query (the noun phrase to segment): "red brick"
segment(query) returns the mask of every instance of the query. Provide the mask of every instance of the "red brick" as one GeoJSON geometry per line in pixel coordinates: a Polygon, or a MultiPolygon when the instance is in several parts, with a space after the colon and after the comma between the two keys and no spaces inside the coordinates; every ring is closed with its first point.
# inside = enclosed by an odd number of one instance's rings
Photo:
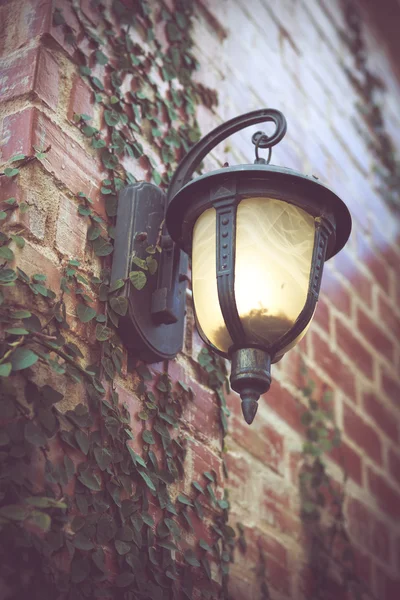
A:
{"type": "Polygon", "coordinates": [[[235,560],[232,572],[235,579],[243,580],[247,580],[247,588],[244,593],[247,595],[237,596],[233,595],[232,598],[254,598],[258,597],[257,587],[259,591],[261,580],[260,573],[257,574],[257,567],[260,563],[260,556],[262,551],[265,562],[265,578],[269,586],[284,593],[288,592],[290,585],[290,575],[288,568],[287,550],[278,540],[257,528],[249,527],[244,524],[244,535],[247,545],[246,553],[239,560],[235,560]],[[255,590],[249,596],[250,590],[255,590]]]}
{"type": "Polygon", "coordinates": [[[75,74],[74,77],[72,89],[70,97],[68,112],[68,119],[72,121],[74,114],[86,114],[93,117],[94,111],[94,97],[93,92],[89,86],[84,81],[81,77],[75,74]]]}
{"type": "Polygon", "coordinates": [[[397,600],[400,596],[400,579],[395,579],[390,575],[383,570],[379,565],[375,565],[375,589],[376,597],[383,600],[397,600]]]}
{"type": "Polygon", "coordinates": [[[103,175],[98,157],[90,155],[55,124],[47,118],[45,114],[34,108],[29,108],[21,112],[4,118],[2,136],[2,156],[5,161],[18,153],[31,154],[33,146],[43,148],[52,147],[41,162],[44,168],[51,173],[74,193],[83,192],[94,201],[93,209],[101,215],[105,216],[104,202],[100,199],[100,185],[103,175]]]}
{"type": "Polygon", "coordinates": [[[348,476],[354,480],[357,484],[362,485],[362,463],[360,455],[343,440],[342,439],[340,446],[335,448],[329,453],[330,457],[344,469],[348,476]]]}
{"type": "Polygon", "coordinates": [[[347,289],[330,268],[324,268],[321,286],[320,298],[327,300],[338,310],[343,314],[350,316],[351,314],[351,295],[347,289]]]}
{"type": "Polygon", "coordinates": [[[224,459],[226,467],[228,474],[228,479],[231,483],[231,485],[233,481],[237,487],[239,486],[246,485],[246,483],[250,478],[251,472],[251,468],[250,464],[243,456],[239,456],[235,455],[229,450],[224,454],[224,459]]]}
{"type": "MultiPolygon", "coordinates": [[[[222,459],[203,444],[191,439],[188,439],[187,446],[188,451],[186,455],[185,468],[185,473],[194,474],[201,485],[203,485],[210,482],[201,475],[206,471],[211,472],[215,472],[216,476],[217,485],[215,493],[218,499],[222,499],[223,495],[223,480],[222,459]]],[[[190,476],[190,482],[194,478],[190,476]]]]}
{"type": "Polygon", "coordinates": [[[371,379],[373,378],[373,359],[371,353],[366,349],[343,323],[336,318],[336,336],[337,344],[352,361],[358,369],[362,371],[365,375],[371,379]]]}
{"type": "Polygon", "coordinates": [[[320,296],[317,306],[315,314],[313,320],[323,329],[329,334],[330,332],[330,312],[329,307],[326,301],[320,296]]]}
{"type": "Polygon", "coordinates": [[[282,388],[278,381],[272,380],[271,389],[262,397],[259,402],[264,402],[278,414],[287,424],[298,432],[303,433],[304,429],[300,419],[302,408],[299,402],[286,389],[282,388]]]}
{"type": "Polygon", "coordinates": [[[381,441],[374,428],[369,425],[351,408],[344,402],[343,409],[343,417],[344,431],[347,436],[365,451],[370,458],[379,464],[382,464],[382,452],[381,441]]]}
{"type": "Polygon", "coordinates": [[[193,393],[192,399],[187,401],[183,410],[183,419],[188,423],[195,435],[199,435],[203,441],[215,438],[219,441],[222,433],[219,402],[215,393],[210,389],[200,385],[188,373],[182,365],[175,361],[171,361],[168,366],[168,372],[172,380],[176,382],[181,381],[191,388],[193,393]]]}
{"type": "Polygon", "coordinates": [[[382,259],[365,236],[359,236],[359,251],[360,259],[365,266],[369,269],[374,279],[384,291],[389,292],[390,286],[389,268],[387,262],[382,259]]]}
{"type": "Polygon", "coordinates": [[[52,17],[52,4],[51,0],[5,0],[0,5],[0,57],[22,47],[27,43],[42,35],[49,30],[52,17]]]}
{"type": "Polygon", "coordinates": [[[399,520],[400,514],[400,494],[394,490],[392,486],[388,484],[386,480],[371,469],[368,469],[368,477],[369,487],[376,499],[378,504],[382,511],[394,518],[399,520]]]}
{"type": "Polygon", "coordinates": [[[395,417],[384,405],[377,397],[374,393],[365,393],[363,397],[363,404],[366,411],[376,422],[379,426],[393,441],[397,442],[399,438],[398,425],[395,417]]]}
{"type": "Polygon", "coordinates": [[[357,312],[357,323],[358,329],[361,334],[381,355],[386,357],[391,361],[393,361],[394,351],[394,347],[392,342],[384,333],[368,316],[363,310],[359,309],[357,312]]]}
{"type": "Polygon", "coordinates": [[[347,520],[351,537],[356,541],[359,546],[370,551],[374,555],[385,561],[390,560],[390,537],[388,527],[386,524],[376,518],[372,511],[357,499],[349,498],[347,505],[347,520]]]}
{"type": "Polygon", "coordinates": [[[57,292],[60,288],[60,281],[61,277],[60,270],[55,264],[27,242],[22,250],[18,251],[16,265],[19,267],[30,276],[37,274],[43,273],[47,275],[46,286],[57,292]]]}
{"type": "Polygon", "coordinates": [[[229,424],[232,438],[248,452],[256,458],[275,471],[282,473],[284,469],[284,441],[283,436],[278,433],[276,429],[264,423],[261,415],[258,414],[251,428],[244,421],[242,415],[238,418],[232,417],[229,424]]]}
{"type": "Polygon", "coordinates": [[[392,307],[383,295],[380,295],[378,301],[380,322],[381,326],[385,326],[385,330],[390,331],[398,340],[400,337],[400,316],[396,313],[392,307]]]}
{"type": "Polygon", "coordinates": [[[371,562],[371,558],[366,554],[362,552],[356,547],[352,547],[352,552],[354,557],[355,563],[355,567],[357,576],[370,588],[372,575],[371,562]]]}
{"type": "Polygon", "coordinates": [[[360,299],[370,307],[372,306],[372,281],[360,270],[359,266],[346,250],[343,250],[335,256],[335,265],[338,271],[348,280],[352,287],[354,293],[358,295],[360,299]]]}
{"type": "Polygon", "coordinates": [[[327,374],[343,391],[352,401],[355,401],[356,394],[355,385],[355,378],[353,373],[348,366],[343,363],[338,353],[335,353],[331,351],[328,344],[314,331],[312,334],[312,341],[314,352],[314,356],[317,363],[327,374]]]}
{"type": "Polygon", "coordinates": [[[400,484],[400,459],[399,455],[392,450],[390,448],[389,453],[389,468],[395,482],[397,482],[399,486],[400,484]]]}
{"type": "Polygon", "coordinates": [[[383,371],[381,377],[382,387],[384,391],[388,397],[396,406],[400,406],[400,383],[391,377],[387,372],[383,371]]]}
{"type": "Polygon", "coordinates": [[[381,521],[374,519],[372,524],[371,541],[371,551],[373,555],[379,558],[384,561],[391,561],[391,546],[390,539],[389,530],[387,525],[381,521]]]}

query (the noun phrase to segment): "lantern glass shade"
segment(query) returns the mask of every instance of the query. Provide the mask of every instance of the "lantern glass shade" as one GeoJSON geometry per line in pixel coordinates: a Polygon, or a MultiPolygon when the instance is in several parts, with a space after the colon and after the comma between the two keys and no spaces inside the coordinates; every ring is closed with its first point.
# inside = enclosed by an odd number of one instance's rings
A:
{"type": "MultiPolygon", "coordinates": [[[[248,345],[258,345],[268,349],[293,327],[305,304],[309,288],[315,233],[315,221],[313,216],[297,206],[274,198],[257,197],[242,199],[237,207],[235,252],[234,291],[236,305],[248,345]]],[[[216,210],[210,207],[198,217],[193,230],[192,261],[193,275],[192,279],[194,306],[199,327],[206,342],[210,343],[219,351],[227,355],[232,342],[220,308],[217,285],[216,254],[216,210]]],[[[290,344],[290,348],[303,337],[305,330],[290,344]]]]}

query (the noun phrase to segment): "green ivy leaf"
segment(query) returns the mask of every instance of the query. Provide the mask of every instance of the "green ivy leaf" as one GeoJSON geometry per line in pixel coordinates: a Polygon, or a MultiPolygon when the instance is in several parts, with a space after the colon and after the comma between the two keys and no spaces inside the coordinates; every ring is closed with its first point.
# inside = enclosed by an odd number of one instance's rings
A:
{"type": "Polygon", "coordinates": [[[47,440],[41,428],[39,428],[36,424],[30,421],[25,424],[24,431],[24,436],[25,440],[32,444],[36,446],[46,446],[47,440]]]}
{"type": "Polygon", "coordinates": [[[7,213],[4,211],[0,211],[0,220],[3,220],[7,218],[7,213]]]}
{"type": "Polygon", "coordinates": [[[79,303],[76,308],[77,315],[79,318],[81,322],[86,323],[92,320],[96,315],[96,310],[93,308],[82,303],[79,303]]]}
{"type": "Polygon", "coordinates": [[[4,246],[0,247],[0,258],[7,260],[5,261],[10,261],[14,260],[15,256],[13,251],[7,246],[4,246]]]}
{"type": "Polygon", "coordinates": [[[155,492],[156,490],[156,488],[149,476],[144,471],[138,470],[138,472],[141,476],[145,482],[149,489],[155,492]]]}
{"type": "Polygon", "coordinates": [[[97,463],[101,471],[103,471],[111,464],[112,460],[112,455],[107,448],[102,448],[98,447],[94,449],[94,455],[97,463]]]}
{"type": "Polygon", "coordinates": [[[112,110],[105,110],[104,114],[104,118],[107,124],[108,125],[113,127],[117,125],[119,123],[120,119],[120,115],[121,114],[116,111],[112,110]]]}
{"type": "Polygon", "coordinates": [[[110,305],[114,312],[121,316],[125,316],[127,312],[128,306],[128,299],[122,296],[116,296],[118,297],[111,298],[110,301],[110,305]]]}
{"type": "Polygon", "coordinates": [[[132,271],[129,273],[129,277],[132,284],[137,290],[139,290],[143,289],[146,284],[147,280],[146,274],[140,271],[132,271]]]}
{"type": "Polygon", "coordinates": [[[9,160],[9,162],[13,162],[25,159],[26,157],[26,155],[24,154],[18,154],[14,156],[9,160]]]}
{"type": "Polygon", "coordinates": [[[17,278],[17,275],[15,271],[11,269],[0,269],[0,285],[9,285],[13,283],[17,278]]]}
{"type": "Polygon", "coordinates": [[[76,430],[75,433],[75,438],[81,451],[86,455],[88,454],[90,443],[89,437],[81,430],[76,430]]]}
{"type": "Polygon", "coordinates": [[[15,328],[9,328],[5,330],[7,334],[8,333],[14,335],[28,335],[29,333],[30,332],[23,328],[13,327],[15,328]]]}
{"type": "Polygon", "coordinates": [[[0,516],[9,520],[20,521],[24,521],[28,514],[28,508],[23,506],[17,505],[7,505],[0,508],[0,516]]]}
{"type": "Polygon", "coordinates": [[[101,491],[101,483],[99,478],[92,471],[88,469],[87,471],[82,471],[78,478],[81,483],[89,489],[93,491],[101,491]]]}
{"type": "Polygon", "coordinates": [[[97,50],[95,53],[95,57],[97,62],[101,65],[106,65],[108,62],[108,58],[101,50],[97,50]]]}
{"type": "Polygon", "coordinates": [[[140,455],[136,454],[133,449],[129,446],[127,445],[128,450],[131,456],[132,460],[136,467],[137,463],[138,464],[145,468],[147,468],[147,466],[145,462],[140,455]]]}
{"type": "Polygon", "coordinates": [[[128,543],[124,541],[119,540],[115,540],[115,547],[119,555],[124,555],[131,551],[131,545],[128,543]]]}
{"type": "Polygon", "coordinates": [[[86,551],[90,550],[94,548],[94,544],[91,542],[89,538],[85,536],[82,532],[78,532],[74,537],[72,540],[72,544],[73,544],[75,548],[86,551]]]}
{"type": "Polygon", "coordinates": [[[192,486],[199,492],[202,494],[204,494],[204,490],[202,486],[197,482],[192,482],[192,486]]]}
{"type": "Polygon", "coordinates": [[[178,501],[183,504],[189,506],[193,507],[193,503],[187,498],[182,494],[179,494],[177,498],[178,501]]]}
{"type": "Polygon", "coordinates": [[[7,362],[0,365],[0,376],[3,377],[8,377],[12,369],[12,365],[11,362],[7,362]]]}
{"type": "Polygon", "coordinates": [[[125,286],[125,281],[122,279],[117,279],[111,284],[109,292],[111,293],[125,286]]]}
{"type": "Polygon", "coordinates": [[[118,157],[107,149],[103,149],[102,153],[101,154],[101,159],[103,164],[106,169],[113,169],[117,167],[119,163],[118,157]]]}
{"type": "Polygon", "coordinates": [[[17,168],[13,168],[9,167],[4,169],[4,175],[11,178],[19,174],[20,170],[17,168]]]}
{"type": "Polygon", "coordinates": [[[11,239],[13,240],[17,247],[21,249],[24,248],[25,244],[25,239],[22,237],[18,235],[10,235],[11,239]]]}
{"type": "Polygon", "coordinates": [[[12,366],[13,371],[19,371],[27,368],[31,366],[36,363],[39,358],[37,354],[31,350],[25,347],[21,347],[16,349],[13,353],[10,358],[12,366]]]}
{"type": "Polygon", "coordinates": [[[93,241],[97,239],[100,235],[101,234],[101,230],[100,227],[93,225],[91,225],[88,230],[87,237],[89,241],[93,241]]]}
{"type": "Polygon", "coordinates": [[[146,258],[146,262],[148,267],[149,272],[151,275],[155,274],[158,268],[158,263],[156,259],[151,256],[149,256],[146,258]]]}
{"type": "Polygon", "coordinates": [[[113,334],[112,330],[107,327],[107,326],[99,324],[96,325],[95,335],[97,340],[102,342],[107,340],[111,338],[113,334]]]}
{"type": "Polygon", "coordinates": [[[195,554],[193,550],[190,549],[184,552],[184,557],[187,563],[194,567],[199,567],[200,563],[195,554]]]}
{"type": "Polygon", "coordinates": [[[93,248],[96,255],[97,256],[106,256],[112,253],[113,251],[113,245],[106,240],[106,239],[101,236],[94,240],[93,244],[93,248]]]}
{"type": "Polygon", "coordinates": [[[155,444],[155,440],[153,435],[151,431],[148,430],[144,430],[142,434],[142,438],[144,442],[151,445],[151,444],[155,444]]]}
{"type": "Polygon", "coordinates": [[[122,588],[127,587],[133,583],[136,577],[135,574],[129,571],[127,571],[120,573],[116,578],[116,586],[122,588]]]}

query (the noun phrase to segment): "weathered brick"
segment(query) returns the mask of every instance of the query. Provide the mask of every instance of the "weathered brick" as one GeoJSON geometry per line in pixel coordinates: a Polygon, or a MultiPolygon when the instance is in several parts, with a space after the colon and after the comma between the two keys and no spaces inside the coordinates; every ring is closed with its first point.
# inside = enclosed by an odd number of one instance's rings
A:
{"type": "Polygon", "coordinates": [[[284,468],[284,440],[282,435],[277,432],[275,428],[269,425],[264,422],[261,415],[258,415],[258,419],[254,422],[254,426],[250,428],[244,421],[241,414],[239,418],[233,417],[230,423],[230,429],[232,438],[248,452],[272,469],[282,473],[284,468]]]}
{"type": "Polygon", "coordinates": [[[304,429],[301,423],[300,418],[302,410],[301,406],[297,400],[292,396],[290,392],[281,386],[278,381],[273,380],[270,389],[267,394],[265,394],[259,402],[264,402],[271,408],[292,428],[299,432],[303,432],[304,429]]]}
{"type": "Polygon", "coordinates": [[[100,196],[100,184],[103,177],[99,158],[89,154],[64,132],[43,113],[35,108],[29,108],[5,118],[3,122],[2,137],[0,144],[2,156],[4,162],[19,152],[30,156],[33,146],[40,148],[51,147],[42,162],[43,167],[76,194],[81,191],[93,200],[93,207],[101,216],[105,216],[105,208],[100,196]]]}
{"type": "Polygon", "coordinates": [[[399,485],[400,485],[400,456],[391,449],[389,451],[389,469],[394,481],[399,485]]]}
{"type": "Polygon", "coordinates": [[[400,494],[380,475],[371,469],[369,467],[368,472],[368,480],[369,488],[374,496],[381,510],[393,518],[398,519],[400,515],[400,494]]]}
{"type": "Polygon", "coordinates": [[[85,114],[93,117],[94,111],[94,94],[92,90],[79,75],[75,74],[74,77],[70,98],[68,112],[68,119],[72,121],[74,114],[85,114]]]}
{"type": "Polygon", "coordinates": [[[23,95],[32,94],[37,98],[45,103],[54,110],[57,108],[59,89],[59,68],[56,60],[49,50],[42,46],[37,46],[32,48],[24,48],[17,53],[3,57],[0,61],[1,76],[0,83],[0,90],[2,101],[13,100],[23,95]]]}
{"type": "Polygon", "coordinates": [[[329,456],[343,469],[344,469],[348,476],[354,480],[360,487],[363,483],[361,456],[345,441],[343,439],[340,445],[329,452],[329,456]]]}
{"type": "Polygon", "coordinates": [[[327,374],[332,380],[337,385],[344,391],[348,398],[354,401],[356,393],[355,388],[355,379],[354,374],[348,366],[342,362],[339,353],[335,353],[331,351],[328,344],[314,331],[312,334],[312,343],[316,362],[327,374]]]}
{"type": "Polygon", "coordinates": [[[400,406],[400,381],[395,379],[384,370],[383,370],[381,375],[381,379],[382,387],[384,391],[388,397],[396,406],[400,406]]]}
{"type": "Polygon", "coordinates": [[[62,195],[60,202],[57,221],[56,236],[55,240],[57,249],[62,253],[72,258],[82,259],[84,257],[86,244],[87,219],[78,214],[78,205],[74,202],[62,195]]]}
{"type": "Polygon", "coordinates": [[[175,361],[169,364],[168,372],[172,380],[176,382],[181,381],[191,388],[193,395],[191,400],[187,400],[184,407],[182,418],[191,426],[194,433],[203,436],[202,441],[205,439],[216,439],[219,447],[221,433],[220,424],[220,411],[219,402],[214,391],[201,385],[185,370],[184,366],[175,361]]]}
{"type": "Polygon", "coordinates": [[[351,407],[344,403],[343,408],[343,417],[344,431],[347,436],[364,450],[371,459],[380,464],[382,463],[382,448],[381,441],[379,437],[372,426],[368,425],[351,407]]]}
{"type": "Polygon", "coordinates": [[[370,307],[372,306],[372,281],[366,276],[357,263],[350,255],[348,251],[344,250],[335,256],[335,264],[336,268],[348,281],[352,287],[352,291],[365,303],[370,307]]]}
{"type": "Polygon", "coordinates": [[[337,344],[352,361],[358,369],[359,369],[368,377],[372,379],[373,377],[373,359],[371,354],[358,340],[351,332],[349,328],[337,318],[335,322],[336,330],[336,336],[337,344]]]}
{"type": "Polygon", "coordinates": [[[395,415],[385,407],[384,403],[378,398],[376,394],[370,392],[363,395],[363,406],[366,411],[375,421],[378,425],[393,441],[397,442],[399,438],[398,423],[395,415]]]}
{"type": "Polygon", "coordinates": [[[368,550],[383,561],[388,561],[390,558],[390,537],[388,527],[386,524],[376,518],[372,510],[366,507],[363,503],[356,499],[350,498],[347,503],[346,513],[349,526],[349,532],[351,536],[357,543],[361,547],[368,550]]]}
{"type": "Polygon", "coordinates": [[[319,324],[321,328],[330,334],[330,311],[328,303],[320,296],[317,306],[315,314],[313,318],[315,322],[319,324]]]}
{"type": "Polygon", "coordinates": [[[351,314],[351,295],[348,290],[329,266],[329,263],[324,269],[321,285],[320,298],[324,299],[332,305],[343,314],[350,316],[351,314]]]}
{"type": "Polygon", "coordinates": [[[385,331],[391,332],[398,340],[400,337],[400,317],[395,311],[391,305],[387,300],[385,296],[379,295],[378,305],[379,309],[379,322],[382,327],[385,327],[385,331]]]}
{"type": "Polygon", "coordinates": [[[357,323],[358,329],[363,337],[382,355],[386,357],[391,361],[393,361],[394,351],[394,347],[393,343],[385,334],[368,316],[362,309],[358,309],[357,314],[357,323]]]}
{"type": "Polygon", "coordinates": [[[49,29],[52,17],[52,4],[51,0],[4,0],[0,5],[0,57],[22,47],[39,36],[44,34],[49,29]]]}

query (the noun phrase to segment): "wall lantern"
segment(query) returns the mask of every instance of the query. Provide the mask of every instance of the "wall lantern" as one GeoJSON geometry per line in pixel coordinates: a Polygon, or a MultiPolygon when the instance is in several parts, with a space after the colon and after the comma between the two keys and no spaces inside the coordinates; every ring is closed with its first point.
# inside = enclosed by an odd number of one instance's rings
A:
{"type": "Polygon", "coordinates": [[[286,132],[286,121],[282,113],[273,109],[262,109],[235,118],[217,127],[192,147],[179,165],[171,181],[167,195],[155,185],[141,182],[121,190],[118,209],[112,279],[127,278],[132,271],[146,259],[146,252],[154,252],[154,245],[159,247],[157,274],[149,275],[147,285],[139,291],[132,284],[125,292],[129,305],[127,315],[120,320],[119,330],[124,342],[148,363],[174,357],[182,347],[186,289],[187,255],[192,256],[192,288],[197,327],[203,340],[217,353],[231,360],[231,387],[241,395],[243,415],[247,423],[253,422],[257,409],[259,396],[268,390],[271,382],[270,367],[301,339],[307,331],[317,304],[324,262],[341,250],[347,241],[351,230],[351,216],[343,201],[315,178],[306,176],[290,169],[269,165],[272,146],[281,141],[286,132]],[[190,179],[203,159],[218,143],[239,130],[261,122],[274,122],[276,129],[271,137],[259,131],[252,136],[256,157],[255,163],[224,168],[190,179]],[[260,148],[269,149],[268,161],[258,156],[260,148]]]}

